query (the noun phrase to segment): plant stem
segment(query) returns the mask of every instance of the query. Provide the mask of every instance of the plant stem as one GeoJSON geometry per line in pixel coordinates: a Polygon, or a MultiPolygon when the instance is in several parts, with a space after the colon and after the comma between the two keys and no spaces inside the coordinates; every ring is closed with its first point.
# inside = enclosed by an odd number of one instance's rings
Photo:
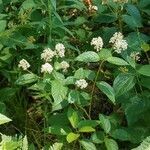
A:
{"type": "Polygon", "coordinates": [[[102,66],[104,62],[104,59],[100,64],[96,75],[92,89],[91,95],[91,99],[89,109],[89,113],[90,119],[91,117],[92,104],[94,92],[97,80],[100,72],[102,68],[102,66]]]}
{"type": "Polygon", "coordinates": [[[51,43],[52,39],[52,15],[51,4],[50,0],[48,0],[48,10],[49,20],[49,24],[48,22],[49,26],[49,32],[48,43],[51,43]]]}
{"type": "Polygon", "coordinates": [[[91,120],[91,117],[90,116],[84,108],[79,105],[75,105],[74,103],[75,107],[76,107],[80,108],[86,115],[88,118],[89,119],[91,120]]]}

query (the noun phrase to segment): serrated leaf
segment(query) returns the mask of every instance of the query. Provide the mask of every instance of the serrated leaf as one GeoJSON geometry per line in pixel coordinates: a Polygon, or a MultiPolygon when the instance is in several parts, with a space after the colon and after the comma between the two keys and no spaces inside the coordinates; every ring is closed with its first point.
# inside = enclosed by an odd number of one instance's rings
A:
{"type": "Polygon", "coordinates": [[[101,49],[99,53],[98,54],[100,58],[100,60],[107,60],[107,58],[112,57],[111,50],[109,49],[101,49]]]}
{"type": "Polygon", "coordinates": [[[85,127],[81,127],[79,130],[79,132],[88,132],[86,133],[91,132],[95,132],[95,129],[93,127],[89,126],[83,126],[85,127]]]}
{"type": "Polygon", "coordinates": [[[17,85],[24,85],[32,83],[37,81],[38,80],[38,76],[34,74],[25,74],[21,76],[20,76],[16,82],[17,85]]]}
{"type": "Polygon", "coordinates": [[[145,65],[141,66],[141,67],[137,69],[137,72],[141,74],[146,76],[150,76],[150,65],[145,65]]]}
{"type": "Polygon", "coordinates": [[[113,88],[107,83],[103,81],[99,82],[96,84],[99,89],[105,94],[106,94],[106,95],[109,99],[111,102],[115,103],[115,93],[113,88]]]}
{"type": "Polygon", "coordinates": [[[72,132],[70,132],[67,136],[66,138],[68,142],[69,143],[70,143],[76,140],[80,137],[80,134],[76,134],[72,132]]]}
{"type": "Polygon", "coordinates": [[[98,144],[102,144],[104,142],[105,134],[104,132],[100,131],[96,132],[94,132],[91,137],[91,139],[94,143],[98,144]]]}
{"type": "Polygon", "coordinates": [[[52,96],[54,100],[54,103],[55,105],[58,104],[64,100],[65,100],[68,90],[69,89],[65,86],[64,86],[62,82],[58,80],[55,80],[51,82],[51,90],[52,96]]]}
{"type": "Polygon", "coordinates": [[[93,62],[98,62],[100,60],[99,56],[96,52],[90,51],[86,52],[85,52],[79,55],[75,60],[77,61],[86,62],[84,63],[93,62]]]}
{"type": "Polygon", "coordinates": [[[81,140],[80,143],[85,150],[97,150],[96,147],[92,142],[84,140],[81,140]]]}
{"type": "Polygon", "coordinates": [[[13,121],[4,115],[0,113],[0,125],[3,124],[7,123],[11,121],[13,121]]]}
{"type": "Polygon", "coordinates": [[[118,57],[111,57],[107,58],[107,60],[108,62],[113,64],[118,65],[124,66],[125,65],[129,65],[126,61],[118,57]]]}
{"type": "Polygon", "coordinates": [[[119,74],[115,79],[113,85],[113,86],[115,93],[116,96],[119,96],[127,92],[133,88],[135,84],[134,78],[135,78],[133,75],[129,74],[119,74]]]}
{"type": "Polygon", "coordinates": [[[104,133],[109,133],[111,129],[111,125],[109,119],[105,116],[101,114],[99,116],[100,124],[101,128],[106,132],[104,133]]]}
{"type": "Polygon", "coordinates": [[[70,107],[69,107],[67,115],[70,122],[73,128],[77,128],[78,122],[79,124],[79,119],[78,112],[76,111],[70,107]]]}
{"type": "Polygon", "coordinates": [[[112,139],[106,138],[105,141],[105,145],[107,149],[108,150],[118,150],[118,148],[119,150],[118,145],[116,141],[112,139]]]}

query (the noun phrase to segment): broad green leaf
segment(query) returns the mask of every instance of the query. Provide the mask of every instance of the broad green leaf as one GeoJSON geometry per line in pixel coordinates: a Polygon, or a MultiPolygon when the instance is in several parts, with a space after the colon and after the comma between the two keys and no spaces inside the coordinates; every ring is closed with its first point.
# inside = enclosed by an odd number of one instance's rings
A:
{"type": "Polygon", "coordinates": [[[141,74],[146,76],[150,76],[150,65],[145,65],[141,66],[141,67],[137,69],[137,72],[141,74]]]}
{"type": "Polygon", "coordinates": [[[104,142],[105,134],[104,132],[100,131],[98,132],[94,132],[91,137],[91,140],[94,142],[92,143],[101,144],[104,142]]]}
{"type": "Polygon", "coordinates": [[[70,122],[73,128],[77,128],[78,122],[79,124],[79,119],[78,112],[76,111],[70,107],[69,107],[67,115],[70,122]]]}
{"type": "Polygon", "coordinates": [[[128,65],[129,65],[126,61],[118,57],[108,57],[107,60],[109,63],[117,65],[123,65],[121,66],[128,65]]]}
{"type": "Polygon", "coordinates": [[[136,28],[142,27],[142,23],[141,20],[137,19],[133,16],[127,15],[122,15],[123,20],[129,27],[133,28],[138,27],[136,28]]]}
{"type": "Polygon", "coordinates": [[[69,143],[70,143],[76,140],[80,137],[80,134],[76,134],[72,132],[70,132],[67,136],[66,138],[68,142],[69,143]]]}
{"type": "Polygon", "coordinates": [[[97,150],[96,147],[92,142],[84,140],[81,140],[80,143],[85,150],[97,150]]]}
{"type": "Polygon", "coordinates": [[[133,75],[129,74],[119,74],[115,79],[113,85],[113,86],[115,93],[116,96],[119,96],[126,93],[133,88],[135,84],[135,79],[134,81],[135,77],[133,75]]]}
{"type": "Polygon", "coordinates": [[[116,141],[112,139],[106,138],[105,141],[105,145],[107,149],[108,150],[118,150],[118,148],[119,150],[118,145],[116,141]]]}
{"type": "Polygon", "coordinates": [[[12,120],[5,116],[6,115],[0,114],[0,125],[3,124],[7,123],[11,121],[12,121],[12,120]]]}
{"type": "Polygon", "coordinates": [[[145,51],[143,52],[148,52],[150,49],[150,45],[146,43],[143,43],[141,46],[141,48],[145,51]]]}
{"type": "Polygon", "coordinates": [[[98,62],[100,60],[99,56],[96,52],[90,51],[86,52],[85,52],[79,55],[75,60],[77,61],[86,62],[84,63],[93,62],[98,62]]]}
{"type": "Polygon", "coordinates": [[[107,58],[112,57],[111,50],[112,49],[101,49],[99,53],[98,54],[100,58],[100,60],[107,60],[107,58]]]}
{"type": "Polygon", "coordinates": [[[147,137],[147,138],[143,140],[144,141],[140,144],[141,145],[131,150],[150,150],[150,136],[147,137]]]}
{"type": "Polygon", "coordinates": [[[91,132],[95,132],[95,129],[93,127],[89,126],[83,126],[85,127],[81,127],[79,130],[79,132],[88,132],[86,133],[91,132]]]}
{"type": "Polygon", "coordinates": [[[21,76],[20,76],[16,82],[17,85],[24,85],[36,82],[38,80],[38,76],[34,74],[25,74],[21,76]]]}
{"type": "Polygon", "coordinates": [[[68,104],[67,100],[64,100],[60,102],[56,102],[52,103],[52,111],[55,111],[60,110],[67,106],[68,104]]]}
{"type": "Polygon", "coordinates": [[[64,100],[65,100],[68,90],[68,88],[64,86],[62,82],[58,80],[55,80],[51,82],[51,90],[52,96],[54,100],[54,103],[55,105],[58,104],[64,100]]]}
{"type": "Polygon", "coordinates": [[[99,89],[105,94],[106,94],[106,95],[112,103],[115,103],[115,93],[113,88],[107,83],[103,81],[99,82],[96,83],[98,84],[96,84],[99,89]]]}
{"type": "Polygon", "coordinates": [[[78,79],[84,79],[85,77],[84,69],[83,68],[79,68],[78,71],[77,69],[74,75],[75,78],[78,79]]]}
{"type": "Polygon", "coordinates": [[[67,134],[71,132],[71,131],[69,127],[65,126],[54,125],[54,126],[49,127],[48,129],[48,133],[54,134],[57,135],[69,135],[67,134]]]}
{"type": "Polygon", "coordinates": [[[28,142],[27,137],[26,135],[23,139],[22,144],[22,149],[24,150],[28,150],[28,142]]]}
{"type": "Polygon", "coordinates": [[[6,20],[0,20],[0,32],[4,31],[6,27],[6,23],[7,24],[6,20]]]}
{"type": "Polygon", "coordinates": [[[78,123],[78,128],[81,128],[86,126],[90,126],[95,128],[99,123],[99,121],[97,120],[83,120],[78,123]]]}
{"type": "Polygon", "coordinates": [[[63,144],[64,143],[59,143],[57,142],[55,143],[51,146],[50,146],[49,150],[62,150],[63,144]]]}
{"type": "Polygon", "coordinates": [[[109,133],[111,129],[111,125],[109,119],[105,116],[101,114],[99,116],[100,124],[101,128],[106,132],[104,133],[109,133]]]}

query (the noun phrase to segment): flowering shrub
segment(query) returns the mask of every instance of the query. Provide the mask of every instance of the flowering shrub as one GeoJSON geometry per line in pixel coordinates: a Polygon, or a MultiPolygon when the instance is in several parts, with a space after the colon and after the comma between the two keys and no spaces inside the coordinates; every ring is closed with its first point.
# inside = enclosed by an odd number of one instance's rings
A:
{"type": "Polygon", "coordinates": [[[136,1],[126,0],[75,0],[63,0],[59,1],[51,0],[19,0],[11,1],[2,1],[2,7],[0,17],[1,26],[0,29],[0,69],[1,84],[0,93],[0,132],[2,136],[0,144],[0,149],[5,150],[10,150],[21,149],[26,150],[30,149],[71,150],[83,149],[88,150],[106,150],[133,149],[148,150],[150,145],[149,139],[150,135],[149,123],[150,105],[149,83],[150,83],[149,47],[148,43],[150,39],[147,32],[149,8],[150,3],[145,0],[136,1]],[[1,125],[5,122],[5,126],[1,125]]]}

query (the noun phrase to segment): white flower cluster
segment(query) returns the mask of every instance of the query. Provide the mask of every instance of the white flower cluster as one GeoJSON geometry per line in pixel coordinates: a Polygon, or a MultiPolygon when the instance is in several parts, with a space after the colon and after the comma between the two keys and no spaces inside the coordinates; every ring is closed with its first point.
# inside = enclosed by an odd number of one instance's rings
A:
{"type": "Polygon", "coordinates": [[[30,66],[30,64],[24,59],[20,60],[20,61],[18,65],[18,67],[24,69],[22,70],[27,70],[30,66]]]}
{"type": "Polygon", "coordinates": [[[110,43],[114,44],[113,45],[113,50],[114,48],[115,52],[120,53],[125,50],[127,49],[128,45],[126,41],[126,40],[123,39],[123,37],[122,33],[118,32],[116,32],[113,36],[113,38],[112,36],[109,42],[110,43]]]}
{"type": "Polygon", "coordinates": [[[49,63],[46,63],[42,65],[41,69],[41,73],[47,73],[51,74],[53,70],[52,64],[51,66],[49,63]]]}
{"type": "Polygon", "coordinates": [[[56,53],[57,56],[62,58],[63,57],[65,56],[65,47],[62,43],[58,43],[58,45],[57,43],[55,47],[56,53]]]}
{"type": "MultiPolygon", "coordinates": [[[[65,46],[61,43],[59,43],[55,45],[55,51],[51,50],[50,48],[46,48],[41,55],[41,59],[42,59],[46,62],[43,66],[42,64],[41,71],[43,73],[47,73],[51,74],[53,70],[53,66],[47,62],[51,62],[55,55],[56,56],[61,58],[65,56],[65,46]]],[[[66,61],[62,61],[60,64],[62,69],[63,69],[64,72],[67,71],[68,67],[69,69],[69,65],[66,61]]]]}
{"type": "Polygon", "coordinates": [[[41,60],[42,58],[45,62],[49,62],[53,60],[51,59],[55,56],[55,52],[50,49],[51,48],[48,48],[44,49],[42,54],[41,55],[41,60]]]}
{"type": "Polygon", "coordinates": [[[75,84],[78,88],[83,89],[87,87],[88,85],[88,84],[85,79],[79,79],[81,80],[77,80],[75,83],[75,84]]]}
{"type": "Polygon", "coordinates": [[[100,36],[96,38],[94,38],[92,39],[91,44],[92,45],[94,45],[94,49],[98,50],[97,51],[97,52],[101,50],[103,46],[103,40],[100,36]]]}
{"type": "Polygon", "coordinates": [[[140,53],[138,52],[132,52],[130,55],[130,57],[136,61],[139,61],[140,59],[140,55],[139,57],[140,53]]]}
{"type": "Polygon", "coordinates": [[[67,70],[70,66],[68,63],[69,62],[63,61],[60,63],[62,70],[63,68],[63,72],[66,72],[67,70]]]}
{"type": "Polygon", "coordinates": [[[94,5],[89,5],[89,11],[97,11],[98,9],[98,7],[94,5]]]}

